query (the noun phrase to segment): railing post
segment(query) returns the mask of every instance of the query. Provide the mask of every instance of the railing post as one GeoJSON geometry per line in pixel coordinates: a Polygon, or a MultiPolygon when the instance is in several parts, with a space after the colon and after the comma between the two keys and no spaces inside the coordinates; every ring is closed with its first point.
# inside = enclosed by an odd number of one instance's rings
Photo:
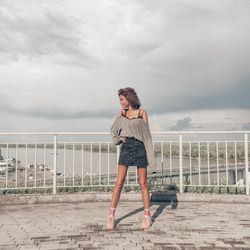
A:
{"type": "Polygon", "coordinates": [[[183,169],[182,154],[182,134],[179,134],[179,181],[180,189],[180,193],[183,193],[183,169]]]}
{"type": "Polygon", "coordinates": [[[250,178],[248,168],[248,134],[245,134],[244,138],[245,150],[245,174],[246,182],[245,180],[246,188],[246,194],[249,195],[249,183],[250,179],[249,181],[250,178]]]}
{"type": "Polygon", "coordinates": [[[56,189],[57,183],[56,185],[57,177],[57,134],[55,134],[54,137],[54,155],[53,166],[54,164],[53,169],[53,194],[56,194],[56,189]]]}
{"type": "Polygon", "coordinates": [[[161,171],[162,173],[161,172],[162,176],[161,181],[162,187],[163,189],[163,143],[161,140],[161,167],[162,167],[161,171]]]}

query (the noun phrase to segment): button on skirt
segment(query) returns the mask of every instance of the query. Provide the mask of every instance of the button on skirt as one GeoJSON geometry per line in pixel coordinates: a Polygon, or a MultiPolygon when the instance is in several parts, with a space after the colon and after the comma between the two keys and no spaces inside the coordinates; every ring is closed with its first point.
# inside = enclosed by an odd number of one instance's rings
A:
{"type": "Polygon", "coordinates": [[[147,167],[148,163],[145,147],[144,143],[141,141],[133,137],[126,137],[126,139],[124,143],[122,143],[120,152],[118,164],[120,165],[131,166],[143,167],[147,167]]]}

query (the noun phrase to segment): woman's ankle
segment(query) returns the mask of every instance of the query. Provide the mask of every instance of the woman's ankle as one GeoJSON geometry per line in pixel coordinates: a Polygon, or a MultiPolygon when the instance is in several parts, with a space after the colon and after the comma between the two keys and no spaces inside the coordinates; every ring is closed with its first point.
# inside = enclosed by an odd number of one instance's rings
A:
{"type": "Polygon", "coordinates": [[[148,209],[144,209],[144,216],[146,217],[150,217],[151,215],[149,207],[148,209]]]}
{"type": "Polygon", "coordinates": [[[109,214],[114,216],[115,214],[116,208],[114,207],[110,207],[109,212],[109,214]]]}

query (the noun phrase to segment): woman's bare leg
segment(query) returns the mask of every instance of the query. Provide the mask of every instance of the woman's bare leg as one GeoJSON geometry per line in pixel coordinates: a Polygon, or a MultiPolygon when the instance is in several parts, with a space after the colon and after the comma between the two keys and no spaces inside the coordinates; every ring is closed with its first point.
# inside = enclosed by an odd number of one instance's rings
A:
{"type": "Polygon", "coordinates": [[[115,226],[114,219],[115,221],[115,213],[116,207],[120,198],[121,191],[126,177],[128,167],[127,167],[123,165],[118,165],[118,175],[116,181],[115,186],[113,190],[112,197],[112,201],[110,209],[110,212],[107,221],[106,228],[109,229],[113,229],[115,226]]]}
{"type": "Polygon", "coordinates": [[[123,187],[125,180],[127,172],[128,167],[123,165],[118,165],[118,174],[114,189],[113,190],[112,197],[112,201],[111,206],[112,208],[116,208],[117,205],[120,198],[121,191],[123,187]]]}
{"type": "Polygon", "coordinates": [[[141,225],[141,229],[146,229],[150,227],[152,222],[151,220],[150,207],[150,196],[148,188],[147,179],[147,169],[145,168],[141,168],[137,167],[137,169],[139,180],[142,197],[144,206],[144,218],[142,221],[141,225]]]}
{"type": "Polygon", "coordinates": [[[139,181],[142,197],[145,210],[150,208],[150,196],[148,188],[147,177],[147,168],[139,167],[137,167],[137,170],[139,181]]]}

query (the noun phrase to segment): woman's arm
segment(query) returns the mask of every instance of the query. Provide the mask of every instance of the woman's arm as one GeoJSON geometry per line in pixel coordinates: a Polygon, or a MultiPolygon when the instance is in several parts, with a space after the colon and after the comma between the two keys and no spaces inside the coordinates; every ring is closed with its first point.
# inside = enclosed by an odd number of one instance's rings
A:
{"type": "Polygon", "coordinates": [[[148,123],[148,116],[146,110],[142,110],[143,114],[142,112],[142,117],[145,122],[148,123]]]}
{"type": "Polygon", "coordinates": [[[155,156],[153,144],[151,133],[149,127],[148,119],[148,115],[146,111],[147,110],[143,110],[142,116],[143,120],[145,123],[145,132],[146,132],[144,140],[145,148],[146,149],[149,166],[149,172],[153,174],[156,173],[157,168],[155,156]]]}
{"type": "Polygon", "coordinates": [[[118,145],[122,143],[121,137],[120,134],[122,129],[120,128],[119,123],[119,116],[117,117],[116,118],[110,130],[110,135],[111,133],[112,140],[115,145],[118,145]]]}

